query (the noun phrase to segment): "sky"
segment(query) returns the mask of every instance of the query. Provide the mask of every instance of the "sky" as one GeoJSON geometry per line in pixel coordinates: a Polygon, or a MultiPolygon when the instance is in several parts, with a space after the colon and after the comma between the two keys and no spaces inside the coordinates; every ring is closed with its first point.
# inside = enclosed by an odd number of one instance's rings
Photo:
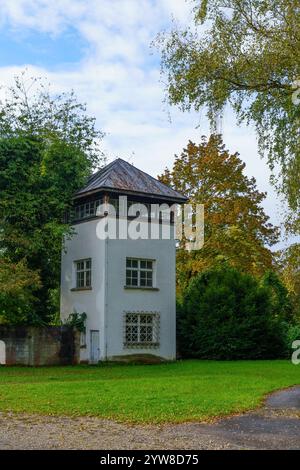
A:
{"type": "MultiPolygon", "coordinates": [[[[184,113],[165,103],[164,80],[160,74],[160,52],[151,45],[157,34],[171,29],[173,20],[179,27],[191,22],[191,5],[189,1],[179,0],[0,0],[0,85],[11,85],[14,76],[27,68],[29,75],[46,77],[55,93],[74,90],[79,100],[87,104],[88,113],[96,117],[97,127],[107,134],[101,145],[109,161],[121,157],[155,177],[174,162],[174,154],[179,154],[190,139],[199,143],[201,135],[209,133],[209,126],[204,112],[198,113],[184,113]]],[[[230,109],[226,109],[222,122],[223,138],[226,146],[232,153],[238,151],[242,160],[246,163],[246,173],[256,178],[259,189],[268,193],[264,206],[273,224],[281,224],[283,217],[283,205],[269,182],[270,173],[265,160],[261,160],[258,154],[256,136],[253,128],[244,126],[238,127],[234,115],[230,109]]]]}

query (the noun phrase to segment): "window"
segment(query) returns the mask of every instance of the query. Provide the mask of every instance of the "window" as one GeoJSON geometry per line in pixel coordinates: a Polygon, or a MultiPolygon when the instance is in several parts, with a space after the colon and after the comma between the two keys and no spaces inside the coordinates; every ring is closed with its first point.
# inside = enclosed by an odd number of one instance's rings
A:
{"type": "Polygon", "coordinates": [[[136,259],[132,258],[126,258],[126,287],[153,287],[153,260],[136,259]]]}
{"type": "Polygon", "coordinates": [[[124,346],[127,347],[135,347],[139,346],[143,347],[157,347],[159,344],[159,313],[150,313],[144,312],[142,313],[125,313],[125,318],[124,325],[125,323],[124,346]]]}
{"type": "MultiPolygon", "coordinates": [[[[115,213],[118,214],[119,212],[119,199],[109,198],[108,203],[110,205],[115,208],[115,213]]],[[[113,211],[112,212],[113,214],[113,211]]]]}
{"type": "Polygon", "coordinates": [[[95,217],[97,214],[97,208],[101,205],[102,201],[100,200],[94,200],[96,201],[91,201],[75,206],[74,211],[74,220],[77,221],[84,219],[90,218],[91,217],[95,217]]]}
{"type": "Polygon", "coordinates": [[[79,260],[75,262],[76,268],[76,288],[80,289],[81,288],[90,288],[91,286],[91,259],[86,259],[82,260],[79,260]]]}
{"type": "Polygon", "coordinates": [[[148,218],[150,213],[151,213],[151,204],[143,202],[128,200],[127,205],[128,213],[128,217],[133,218],[139,217],[148,218]],[[135,206],[133,212],[131,210],[131,206],[135,206]]]}

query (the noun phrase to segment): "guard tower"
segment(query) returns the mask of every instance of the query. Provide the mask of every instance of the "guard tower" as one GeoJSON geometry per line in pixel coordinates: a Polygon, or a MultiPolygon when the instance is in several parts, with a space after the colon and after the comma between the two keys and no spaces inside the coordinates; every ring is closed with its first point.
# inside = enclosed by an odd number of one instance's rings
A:
{"type": "Polygon", "coordinates": [[[118,360],[125,356],[141,354],[154,355],[169,360],[175,359],[176,355],[175,267],[176,244],[173,227],[173,210],[174,204],[181,204],[186,201],[185,197],[122,159],[117,159],[90,177],[85,187],[74,195],[74,209],[72,217],[74,230],[72,238],[66,240],[62,256],[61,287],[61,318],[65,319],[72,313],[87,313],[86,329],[81,338],[81,361],[85,362],[96,363],[100,360],[118,360]],[[165,235],[170,227],[170,236],[165,235]],[[165,211],[167,218],[161,214],[165,211]]]}

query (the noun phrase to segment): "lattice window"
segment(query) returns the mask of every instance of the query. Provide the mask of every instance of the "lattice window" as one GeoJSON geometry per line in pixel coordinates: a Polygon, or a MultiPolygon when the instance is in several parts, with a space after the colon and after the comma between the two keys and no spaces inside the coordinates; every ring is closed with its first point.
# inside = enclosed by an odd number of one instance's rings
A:
{"type": "Polygon", "coordinates": [[[159,335],[160,317],[159,313],[155,312],[126,312],[124,316],[124,347],[129,348],[154,348],[159,346],[159,335]]]}
{"type": "Polygon", "coordinates": [[[153,264],[154,264],[153,260],[136,259],[132,258],[126,258],[126,286],[131,287],[153,287],[153,264]]]}
{"type": "Polygon", "coordinates": [[[91,262],[92,264],[91,259],[82,259],[84,260],[79,260],[75,262],[76,270],[76,288],[86,288],[91,287],[91,267],[92,269],[91,262]]]}

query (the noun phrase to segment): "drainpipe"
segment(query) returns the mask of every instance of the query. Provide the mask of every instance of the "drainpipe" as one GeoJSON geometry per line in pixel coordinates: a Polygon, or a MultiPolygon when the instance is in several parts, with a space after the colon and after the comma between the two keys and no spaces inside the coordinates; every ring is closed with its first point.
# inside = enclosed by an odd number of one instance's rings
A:
{"type": "MultiPolygon", "coordinates": [[[[108,299],[107,301],[108,295],[107,296],[108,290],[108,237],[106,237],[105,240],[105,270],[104,275],[105,279],[104,288],[104,322],[105,344],[105,360],[107,360],[107,350],[108,348],[107,339],[108,325],[107,327],[108,319],[108,314],[107,316],[108,308],[108,299]]],[[[107,203],[109,202],[109,198],[107,194],[104,197],[104,202],[107,203]]],[[[109,215],[105,216],[108,217],[109,215]]]]}
{"type": "Polygon", "coordinates": [[[107,296],[108,290],[108,238],[106,238],[105,241],[105,280],[104,307],[104,315],[105,335],[105,359],[107,360],[107,346],[108,320],[108,299],[107,301],[108,295],[107,296]]]}

